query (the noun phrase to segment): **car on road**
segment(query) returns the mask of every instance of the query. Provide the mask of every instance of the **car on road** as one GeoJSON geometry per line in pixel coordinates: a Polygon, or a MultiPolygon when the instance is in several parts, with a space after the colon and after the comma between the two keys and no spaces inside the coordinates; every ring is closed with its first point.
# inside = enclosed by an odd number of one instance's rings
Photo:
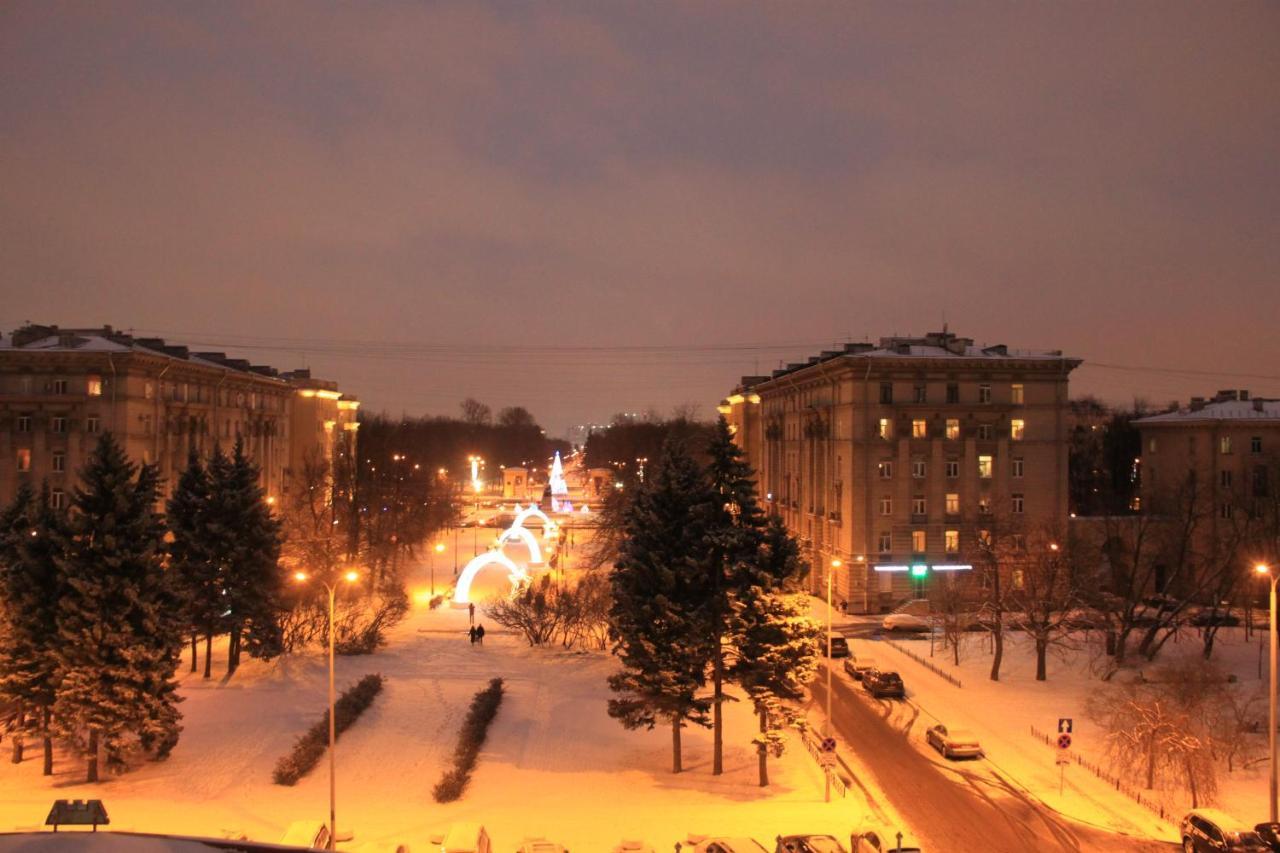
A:
{"type": "Polygon", "coordinates": [[[655,853],[654,847],[641,840],[625,839],[612,849],[611,853],[655,853]]]}
{"type": "MultiPolygon", "coordinates": [[[[688,849],[694,853],[769,853],[759,842],[747,837],[740,837],[722,836],[712,837],[690,836],[688,840],[688,849]]],[[[687,848],[677,842],[676,851],[682,851],[687,848]]]]}
{"type": "Polygon", "coordinates": [[[439,853],[492,853],[493,846],[486,829],[482,825],[471,823],[459,823],[451,826],[447,833],[443,835],[433,835],[430,839],[431,843],[438,846],[439,853]]]}
{"type": "Polygon", "coordinates": [[[902,833],[884,828],[864,828],[851,834],[851,843],[852,853],[866,853],[870,851],[877,853],[921,853],[920,847],[904,837],[902,833]]]}
{"type": "Polygon", "coordinates": [[[1280,823],[1259,823],[1253,828],[1263,841],[1269,845],[1270,850],[1280,852],[1280,823]]]}
{"type": "Polygon", "coordinates": [[[541,837],[534,838],[526,838],[515,853],[569,853],[568,849],[564,846],[541,837]]]}
{"type": "Polygon", "coordinates": [[[887,614],[882,621],[882,629],[887,632],[926,632],[930,630],[931,624],[926,618],[910,613],[900,612],[887,614]]]}
{"type": "Polygon", "coordinates": [[[788,836],[779,836],[776,840],[775,853],[848,853],[840,841],[829,835],[790,835],[788,836]]]}
{"type": "Polygon", "coordinates": [[[293,821],[287,828],[279,843],[283,845],[324,850],[329,848],[329,828],[327,824],[320,821],[311,820],[293,821]]]}
{"type": "MultiPolygon", "coordinates": [[[[830,657],[834,659],[837,658],[847,658],[851,655],[847,640],[844,636],[833,635],[830,639],[830,657]]],[[[825,639],[820,641],[823,654],[826,655],[827,649],[827,645],[825,639]]]]}
{"type": "Polygon", "coordinates": [[[905,698],[905,687],[899,674],[891,671],[877,671],[873,677],[864,678],[864,687],[874,698],[905,698]]]}
{"type": "Polygon", "coordinates": [[[1180,832],[1184,853],[1228,851],[1247,851],[1251,853],[1260,853],[1271,850],[1270,846],[1252,827],[1239,822],[1226,813],[1216,809],[1203,808],[1191,810],[1180,822],[1180,832]]]}
{"type": "Polygon", "coordinates": [[[851,657],[843,663],[845,672],[858,681],[862,681],[866,673],[877,668],[875,659],[869,657],[851,657]]]}
{"type": "Polygon", "coordinates": [[[979,741],[973,733],[964,729],[949,729],[943,723],[927,728],[925,735],[927,743],[949,760],[964,757],[979,758],[984,755],[979,741]]]}

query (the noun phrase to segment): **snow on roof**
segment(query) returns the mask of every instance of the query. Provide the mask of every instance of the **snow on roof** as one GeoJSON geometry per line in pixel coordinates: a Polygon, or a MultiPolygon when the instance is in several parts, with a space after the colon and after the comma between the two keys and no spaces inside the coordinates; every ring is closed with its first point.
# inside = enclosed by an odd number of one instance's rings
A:
{"type": "Polygon", "coordinates": [[[58,832],[32,832],[0,833],[0,853],[64,853],[68,851],[85,851],[89,853],[210,853],[216,851],[299,851],[307,848],[274,844],[193,837],[157,835],[127,832],[65,830],[58,832]]]}
{"type": "Polygon", "coordinates": [[[1200,408],[1183,408],[1176,411],[1142,418],[1134,422],[1140,426],[1153,426],[1222,421],[1280,421],[1280,400],[1267,400],[1256,398],[1251,400],[1227,400],[1216,402],[1207,402],[1200,408]]]}

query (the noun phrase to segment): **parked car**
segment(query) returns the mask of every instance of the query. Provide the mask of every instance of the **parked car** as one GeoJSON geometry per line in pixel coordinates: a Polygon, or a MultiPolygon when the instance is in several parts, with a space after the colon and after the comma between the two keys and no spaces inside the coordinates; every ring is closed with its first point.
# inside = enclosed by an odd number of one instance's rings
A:
{"type": "Polygon", "coordinates": [[[844,664],[845,671],[856,680],[861,681],[867,671],[873,670],[877,668],[875,659],[871,657],[863,657],[851,656],[844,664]]]}
{"type": "Polygon", "coordinates": [[[1225,608],[1205,607],[1195,613],[1190,620],[1191,626],[1198,627],[1218,626],[1223,627],[1238,627],[1243,623],[1240,617],[1231,613],[1225,608]]]}
{"type": "Polygon", "coordinates": [[[790,835],[788,836],[779,836],[776,840],[775,853],[848,853],[840,841],[829,835],[790,835]]]}
{"type": "Polygon", "coordinates": [[[655,853],[654,847],[640,840],[629,839],[621,841],[610,853],[655,853]]]}
{"type": "MultiPolygon", "coordinates": [[[[713,837],[689,836],[688,843],[693,846],[689,848],[694,853],[769,853],[759,842],[747,837],[713,837]]],[[[681,844],[677,844],[677,851],[683,849],[681,844]]]]}
{"type": "Polygon", "coordinates": [[[851,834],[851,845],[852,853],[866,853],[870,851],[877,853],[921,853],[920,847],[909,840],[900,832],[883,827],[873,828],[864,828],[851,834]]]}
{"type": "MultiPolygon", "coordinates": [[[[844,636],[833,635],[830,640],[830,657],[834,659],[837,658],[847,658],[851,655],[847,640],[844,636]]],[[[825,656],[827,650],[827,646],[825,638],[819,641],[822,648],[822,652],[825,656]]]]}
{"type": "Polygon", "coordinates": [[[1269,845],[1271,850],[1280,853],[1280,823],[1261,823],[1254,826],[1255,832],[1260,836],[1263,841],[1269,845]]]}
{"type": "Polygon", "coordinates": [[[435,835],[430,838],[431,843],[438,846],[440,853],[492,853],[493,847],[486,830],[483,826],[472,823],[460,823],[452,825],[445,835],[435,835]]]}
{"type": "Polygon", "coordinates": [[[882,621],[882,630],[889,632],[928,632],[931,627],[930,623],[926,618],[909,613],[900,612],[887,614],[882,621]]]}
{"type": "Polygon", "coordinates": [[[329,846],[329,829],[326,823],[313,820],[293,821],[287,828],[279,843],[283,845],[313,849],[327,850],[329,846]]]}
{"type": "Polygon", "coordinates": [[[1240,823],[1226,813],[1216,809],[1193,809],[1181,820],[1180,829],[1184,852],[1189,853],[1228,851],[1270,851],[1271,847],[1250,826],[1240,823]]]}
{"type": "Polygon", "coordinates": [[[546,840],[545,838],[538,837],[536,838],[526,838],[515,853],[569,853],[568,849],[557,843],[546,840]]]}
{"type": "Polygon", "coordinates": [[[867,690],[874,698],[905,698],[905,687],[899,674],[895,672],[882,672],[878,671],[872,679],[863,681],[867,690]]]}
{"type": "Polygon", "coordinates": [[[861,682],[862,687],[865,691],[870,692],[872,684],[878,676],[880,671],[876,668],[872,667],[863,671],[861,682]]]}
{"type": "Polygon", "coordinates": [[[982,757],[983,751],[977,738],[973,733],[963,729],[948,729],[945,725],[939,724],[926,729],[926,742],[948,759],[967,757],[977,758],[982,757]]]}

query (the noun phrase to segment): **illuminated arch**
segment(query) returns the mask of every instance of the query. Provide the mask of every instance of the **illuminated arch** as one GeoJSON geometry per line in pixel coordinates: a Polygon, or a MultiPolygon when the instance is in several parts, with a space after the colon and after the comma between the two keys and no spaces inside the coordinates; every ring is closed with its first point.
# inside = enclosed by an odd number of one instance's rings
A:
{"type": "Polygon", "coordinates": [[[555,523],[535,504],[532,504],[528,507],[519,511],[512,523],[511,527],[523,527],[525,520],[533,516],[539,517],[542,521],[544,525],[544,530],[556,527],[555,523]]]}
{"type": "Polygon", "coordinates": [[[476,575],[487,566],[496,564],[509,570],[509,579],[512,584],[513,591],[523,582],[529,579],[526,572],[500,551],[488,551],[473,558],[465,567],[459,577],[456,587],[454,598],[454,603],[465,604],[469,603],[470,587],[476,575]]]}
{"type": "Polygon", "coordinates": [[[503,532],[498,540],[499,547],[507,542],[517,538],[528,548],[530,565],[540,565],[543,561],[542,554],[535,536],[528,529],[514,524],[503,532]]]}

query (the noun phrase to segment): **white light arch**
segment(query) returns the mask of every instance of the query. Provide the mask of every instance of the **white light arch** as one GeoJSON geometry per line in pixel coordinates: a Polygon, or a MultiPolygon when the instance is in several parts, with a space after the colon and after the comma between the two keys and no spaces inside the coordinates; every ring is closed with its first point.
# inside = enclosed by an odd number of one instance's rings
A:
{"type": "Polygon", "coordinates": [[[539,517],[543,522],[544,526],[544,530],[553,528],[557,525],[535,504],[532,504],[528,507],[519,511],[511,525],[512,528],[519,527],[523,527],[525,520],[533,516],[539,517]]]}
{"type": "Polygon", "coordinates": [[[455,589],[454,602],[458,604],[465,604],[469,603],[470,588],[476,575],[487,566],[496,564],[508,569],[513,591],[518,587],[520,583],[529,579],[527,573],[504,554],[499,551],[488,551],[473,558],[465,567],[460,575],[455,589]]]}
{"type": "Polygon", "coordinates": [[[514,538],[520,541],[528,548],[530,565],[540,565],[543,561],[541,551],[536,538],[528,529],[517,525],[513,525],[502,533],[498,540],[499,547],[514,538]]]}

